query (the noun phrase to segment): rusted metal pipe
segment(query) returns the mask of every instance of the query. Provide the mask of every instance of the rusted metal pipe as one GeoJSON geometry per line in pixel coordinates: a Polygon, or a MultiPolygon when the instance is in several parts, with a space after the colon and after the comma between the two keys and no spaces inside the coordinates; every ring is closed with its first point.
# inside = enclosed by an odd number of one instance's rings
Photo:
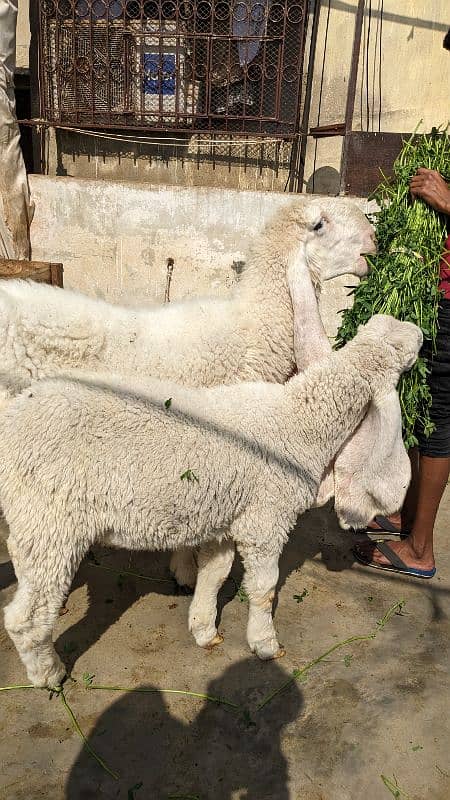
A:
{"type": "Polygon", "coordinates": [[[169,304],[170,300],[170,287],[173,273],[174,265],[174,259],[170,257],[167,260],[167,268],[166,285],[164,302],[169,304]]]}

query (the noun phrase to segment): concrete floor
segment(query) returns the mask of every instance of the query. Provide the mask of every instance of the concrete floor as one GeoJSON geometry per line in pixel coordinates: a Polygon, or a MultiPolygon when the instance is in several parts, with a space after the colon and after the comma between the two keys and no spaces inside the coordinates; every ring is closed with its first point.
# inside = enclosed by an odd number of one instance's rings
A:
{"type": "MultiPolygon", "coordinates": [[[[187,631],[188,596],[178,595],[171,583],[152,583],[83,563],[68,601],[68,613],[59,619],[56,632],[57,650],[72,667],[76,683],[67,684],[66,696],[93,748],[120,777],[116,781],[103,771],[82,746],[59,699],[42,690],[0,692],[1,744],[0,798],[6,800],[123,798],[133,800],[377,800],[394,796],[416,800],[446,800],[450,797],[449,700],[450,490],[440,512],[437,533],[438,576],[429,583],[367,571],[354,564],[350,551],[351,535],[339,531],[329,509],[305,514],[283,555],[276,623],[287,654],[280,662],[262,663],[249,655],[245,642],[246,602],[240,600],[232,580],[223,589],[220,627],[226,641],[210,653],[197,648],[187,631]],[[375,639],[338,650],[312,669],[306,682],[297,682],[258,712],[257,703],[289,677],[290,673],[349,636],[369,633],[392,603],[406,599],[403,615],[395,615],[375,639]],[[85,689],[82,678],[84,672],[95,674],[95,684],[189,690],[224,697],[242,707],[238,712],[195,698],[157,691],[142,694],[85,689]],[[401,795],[387,789],[380,775],[397,780],[401,795]]],[[[168,556],[96,550],[101,565],[167,578],[168,556]]],[[[27,682],[24,670],[7,635],[1,626],[0,686],[27,682]]],[[[1,532],[0,584],[2,606],[14,593],[14,579],[1,532]]],[[[241,573],[236,563],[233,574],[238,585],[241,573]]]]}

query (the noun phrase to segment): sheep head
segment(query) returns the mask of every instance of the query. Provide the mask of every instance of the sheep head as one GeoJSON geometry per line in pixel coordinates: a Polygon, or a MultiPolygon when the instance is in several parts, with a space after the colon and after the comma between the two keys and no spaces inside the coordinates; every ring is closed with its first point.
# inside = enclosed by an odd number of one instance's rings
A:
{"type": "Polygon", "coordinates": [[[302,245],[307,263],[314,283],[318,286],[324,281],[343,274],[352,274],[362,277],[369,271],[364,255],[376,252],[374,230],[363,212],[352,202],[343,198],[304,198],[290,209],[290,222],[302,229],[302,245]]]}
{"type": "Polygon", "coordinates": [[[388,362],[398,377],[414,365],[423,342],[423,335],[419,327],[412,323],[398,320],[390,315],[374,315],[365,325],[360,325],[354,341],[360,347],[366,350],[366,345],[372,350],[375,345],[376,351],[383,351],[388,362]]]}

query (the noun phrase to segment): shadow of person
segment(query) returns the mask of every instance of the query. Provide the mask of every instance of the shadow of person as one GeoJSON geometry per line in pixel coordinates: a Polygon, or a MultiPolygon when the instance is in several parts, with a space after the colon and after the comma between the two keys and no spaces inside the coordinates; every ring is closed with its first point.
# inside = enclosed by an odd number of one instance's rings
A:
{"type": "MultiPolygon", "coordinates": [[[[178,703],[182,718],[173,716],[162,693],[128,693],[112,704],[98,720],[88,742],[120,776],[117,782],[106,774],[84,748],[80,753],[69,775],[66,787],[66,800],[95,800],[99,797],[126,797],[132,787],[142,784],[135,792],[136,800],[168,800],[172,797],[205,800],[289,800],[289,775],[287,761],[281,749],[281,739],[284,727],[302,713],[303,701],[298,687],[295,683],[259,712],[257,706],[265,696],[286,681],[287,675],[276,662],[260,662],[252,657],[233,665],[208,685],[207,694],[228,699],[239,706],[237,710],[207,701],[171,696],[170,706],[178,703]],[[191,713],[201,703],[197,717],[191,713]]],[[[152,686],[140,685],[139,690],[153,690],[152,686]]]]}

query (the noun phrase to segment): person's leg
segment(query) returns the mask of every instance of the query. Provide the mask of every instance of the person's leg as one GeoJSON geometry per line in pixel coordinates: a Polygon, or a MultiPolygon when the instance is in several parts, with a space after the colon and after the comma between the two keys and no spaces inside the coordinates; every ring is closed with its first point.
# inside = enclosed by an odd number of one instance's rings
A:
{"type": "Polygon", "coordinates": [[[419,463],[419,472],[417,504],[414,522],[410,537],[406,540],[417,559],[430,565],[423,568],[430,568],[434,566],[433,535],[435,521],[439,506],[446,487],[450,472],[450,457],[432,457],[420,454],[419,463]]]}
{"type": "Polygon", "coordinates": [[[419,496],[421,456],[418,447],[410,448],[408,453],[411,465],[411,481],[407,491],[404,503],[399,515],[402,530],[411,531],[416,517],[419,496]]]}

